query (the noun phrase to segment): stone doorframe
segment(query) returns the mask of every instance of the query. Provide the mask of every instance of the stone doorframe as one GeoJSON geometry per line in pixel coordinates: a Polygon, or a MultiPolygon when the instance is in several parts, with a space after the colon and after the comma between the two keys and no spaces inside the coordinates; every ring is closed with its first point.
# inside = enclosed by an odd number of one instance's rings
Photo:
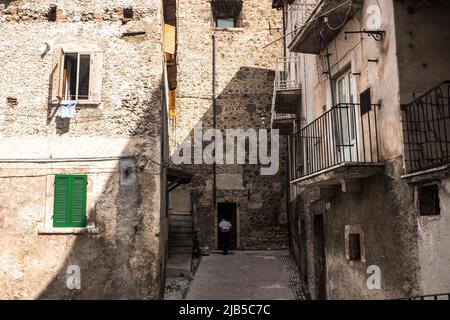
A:
{"type": "Polygon", "coordinates": [[[217,250],[219,247],[218,222],[219,224],[218,217],[218,208],[217,203],[236,203],[236,226],[232,226],[236,229],[236,248],[238,251],[241,247],[241,234],[240,230],[241,224],[241,215],[248,211],[248,204],[245,198],[240,197],[242,196],[231,195],[229,196],[217,196],[216,201],[216,206],[214,214],[214,220],[215,224],[214,228],[215,236],[215,246],[217,250]]]}

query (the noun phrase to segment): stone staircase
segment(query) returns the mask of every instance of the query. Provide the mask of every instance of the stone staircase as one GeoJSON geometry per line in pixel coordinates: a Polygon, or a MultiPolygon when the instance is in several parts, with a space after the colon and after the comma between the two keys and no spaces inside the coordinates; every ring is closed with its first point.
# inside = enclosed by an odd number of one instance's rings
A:
{"type": "Polygon", "coordinates": [[[193,248],[193,218],[191,213],[171,213],[169,217],[169,233],[168,250],[167,275],[174,277],[191,277],[192,250],[193,248]]]}
{"type": "Polygon", "coordinates": [[[169,256],[175,254],[192,254],[193,240],[193,223],[191,214],[170,214],[169,219],[169,256]]]}

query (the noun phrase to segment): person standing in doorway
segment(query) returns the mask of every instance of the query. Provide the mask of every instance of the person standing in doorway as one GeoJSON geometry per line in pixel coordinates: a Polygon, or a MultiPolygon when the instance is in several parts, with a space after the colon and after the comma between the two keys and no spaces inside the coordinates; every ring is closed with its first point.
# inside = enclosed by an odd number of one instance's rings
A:
{"type": "Polygon", "coordinates": [[[221,249],[223,250],[223,254],[226,255],[228,254],[228,249],[230,234],[231,234],[232,224],[228,221],[225,219],[221,219],[220,223],[219,224],[221,244],[221,249]]]}

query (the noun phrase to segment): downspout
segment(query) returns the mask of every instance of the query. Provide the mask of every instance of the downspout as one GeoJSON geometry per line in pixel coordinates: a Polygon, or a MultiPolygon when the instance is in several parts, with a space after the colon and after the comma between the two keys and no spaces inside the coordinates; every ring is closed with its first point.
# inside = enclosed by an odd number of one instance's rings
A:
{"type": "MultiPolygon", "coordinates": [[[[287,138],[287,143],[286,147],[287,147],[286,166],[286,206],[288,230],[288,240],[289,248],[291,248],[291,244],[292,239],[291,232],[291,222],[290,211],[291,213],[290,206],[290,194],[291,196],[290,189],[290,139],[290,135],[288,135],[287,138]]],[[[291,252],[294,257],[295,257],[295,252],[291,252]]]]}
{"type": "Polygon", "coordinates": [[[331,96],[331,100],[332,104],[331,107],[332,109],[335,105],[335,97],[334,93],[332,80],[331,73],[331,69],[329,55],[328,45],[326,45],[326,51],[327,65],[329,81],[331,96]]]}
{"type": "MultiPolygon", "coordinates": [[[[215,35],[212,35],[212,95],[213,127],[214,131],[217,127],[216,100],[216,42],[215,35]]],[[[214,138],[214,151],[213,174],[213,198],[214,212],[217,208],[216,185],[216,149],[216,142],[214,138]]]]}
{"type": "Polygon", "coordinates": [[[287,55],[287,46],[286,35],[287,25],[286,16],[287,10],[286,6],[283,6],[283,13],[282,17],[283,21],[283,56],[286,57],[287,55]]]}
{"type": "Polygon", "coordinates": [[[160,174],[160,182],[161,186],[160,199],[162,205],[160,207],[160,221],[163,221],[163,225],[160,224],[160,233],[159,237],[160,241],[160,250],[163,250],[164,257],[162,263],[160,263],[161,272],[160,279],[160,298],[164,297],[166,277],[166,271],[168,255],[168,247],[165,235],[168,234],[168,202],[167,179],[167,168],[166,166],[169,160],[168,157],[168,101],[168,81],[167,64],[164,56],[163,59],[163,73],[160,90],[161,90],[161,146],[160,155],[161,159],[160,174]]]}

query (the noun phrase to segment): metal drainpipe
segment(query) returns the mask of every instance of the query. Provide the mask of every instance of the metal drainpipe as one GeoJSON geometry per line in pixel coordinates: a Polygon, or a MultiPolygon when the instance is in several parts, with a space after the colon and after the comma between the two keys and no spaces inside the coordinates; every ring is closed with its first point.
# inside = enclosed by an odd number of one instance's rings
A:
{"type": "MultiPolygon", "coordinates": [[[[212,35],[212,93],[213,121],[213,129],[215,130],[217,126],[216,119],[217,114],[216,113],[216,42],[215,35],[212,35]]],[[[214,153],[213,172],[213,198],[214,210],[215,212],[217,208],[216,185],[216,162],[215,155],[214,153]]],[[[214,144],[216,148],[216,142],[214,139],[214,144]]],[[[213,152],[216,152],[215,148],[213,152]]]]}
{"type": "MultiPolygon", "coordinates": [[[[287,192],[286,199],[286,206],[288,230],[288,245],[290,249],[291,247],[292,236],[291,233],[291,223],[292,223],[290,215],[291,210],[290,205],[290,154],[289,150],[290,141],[289,143],[290,137],[288,134],[287,139],[287,145],[286,166],[286,194],[287,192]]],[[[296,252],[292,252],[294,257],[296,252]]]]}
{"type": "Polygon", "coordinates": [[[335,98],[334,93],[332,80],[331,73],[331,69],[330,65],[329,54],[328,45],[326,45],[326,52],[327,64],[329,81],[330,85],[331,97],[332,106],[331,107],[332,109],[335,105],[335,98]]]}
{"type": "Polygon", "coordinates": [[[287,8],[285,5],[283,8],[283,16],[282,14],[283,22],[283,56],[286,57],[287,55],[286,44],[287,46],[286,35],[286,28],[287,30],[286,19],[287,8]]]}

